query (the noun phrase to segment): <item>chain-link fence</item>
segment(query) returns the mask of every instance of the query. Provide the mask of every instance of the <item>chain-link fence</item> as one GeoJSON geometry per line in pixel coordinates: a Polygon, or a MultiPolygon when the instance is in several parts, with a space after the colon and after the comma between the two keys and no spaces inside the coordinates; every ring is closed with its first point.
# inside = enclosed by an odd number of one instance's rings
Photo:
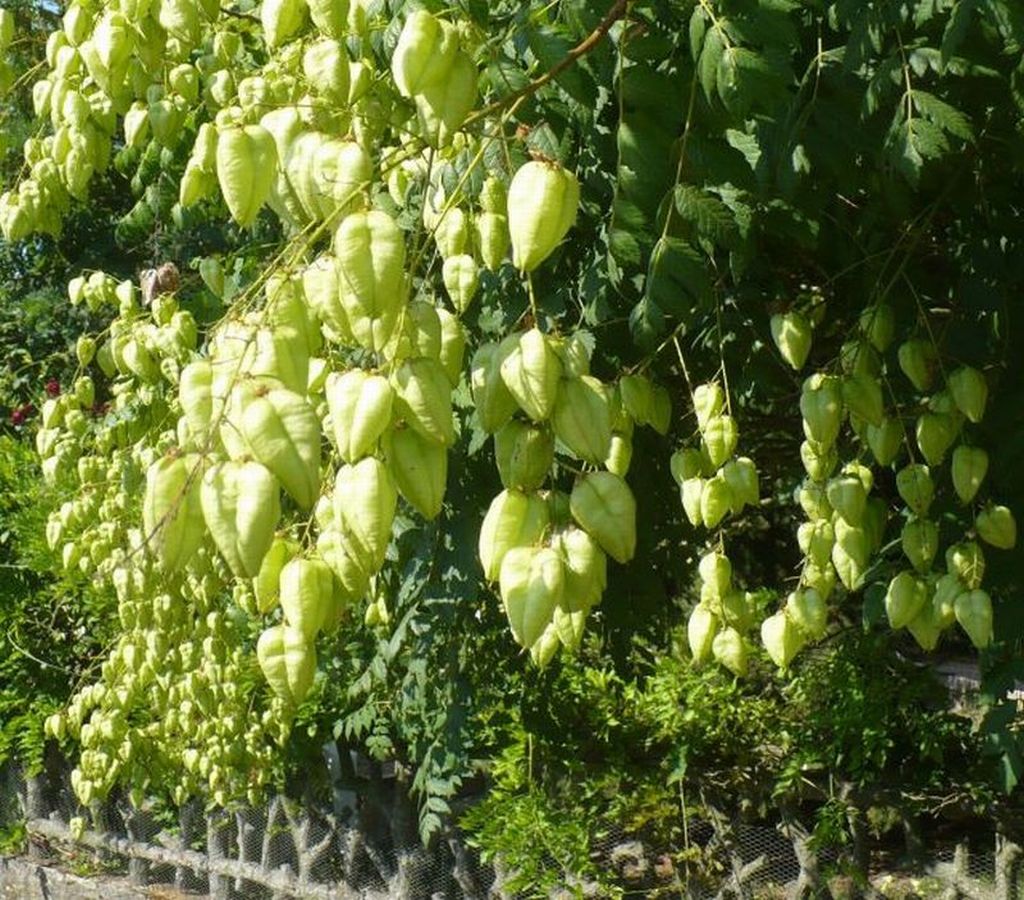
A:
{"type": "MultiPolygon", "coordinates": [[[[428,848],[400,840],[393,822],[382,828],[381,797],[360,796],[336,797],[331,810],[277,796],[266,807],[208,811],[195,802],[174,810],[114,798],[91,812],[85,832],[73,833],[71,819],[84,813],[72,794],[64,766],[26,780],[12,766],[0,771],[0,826],[23,820],[28,832],[31,859],[42,864],[88,863],[93,872],[114,873],[135,886],[169,886],[179,893],[208,895],[219,900],[305,898],[467,898],[503,898],[521,896],[509,888],[516,874],[501,865],[483,866],[458,831],[450,830],[428,848]]],[[[875,844],[858,860],[855,848],[817,849],[807,825],[788,815],[775,827],[742,823],[717,815],[688,821],[686,853],[655,851],[630,834],[610,835],[592,846],[592,861],[603,876],[600,884],[563,872],[564,887],[551,893],[564,898],[606,896],[612,883],[626,896],[765,900],[801,896],[941,897],[980,900],[1024,900],[1021,888],[1022,848],[993,833],[970,833],[929,849],[913,841],[899,851],[875,844]]],[[[403,785],[392,784],[392,801],[408,804],[403,785]]],[[[0,896],[22,896],[5,892],[0,868],[0,896]]]]}

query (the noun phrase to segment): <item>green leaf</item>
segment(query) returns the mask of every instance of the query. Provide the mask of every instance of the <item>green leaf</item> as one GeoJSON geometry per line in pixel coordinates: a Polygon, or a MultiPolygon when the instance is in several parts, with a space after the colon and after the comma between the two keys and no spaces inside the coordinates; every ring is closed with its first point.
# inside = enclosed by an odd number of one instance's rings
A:
{"type": "Polygon", "coordinates": [[[736,233],[736,225],[733,215],[727,206],[717,197],[693,185],[687,184],[678,184],[674,193],[675,209],[684,220],[692,226],[698,236],[724,246],[731,244],[736,233]]]}
{"type": "Polygon", "coordinates": [[[531,129],[527,142],[528,147],[533,151],[547,158],[564,162],[562,146],[550,125],[544,123],[539,126],[531,129]]]}
{"type": "Polygon", "coordinates": [[[895,164],[911,184],[916,186],[919,180],[921,170],[926,161],[938,159],[950,152],[950,147],[944,130],[928,119],[921,117],[905,118],[905,107],[901,105],[894,118],[887,140],[887,148],[895,164]]]}
{"type": "Polygon", "coordinates": [[[974,138],[974,133],[969,120],[964,114],[949,104],[930,93],[914,89],[912,93],[913,102],[919,113],[932,123],[948,133],[967,142],[972,142],[974,138]]]}
{"type": "Polygon", "coordinates": [[[700,55],[698,70],[701,85],[705,95],[709,102],[713,101],[715,95],[720,61],[722,57],[725,46],[718,28],[712,28],[706,35],[700,55]]]}
{"type": "Polygon", "coordinates": [[[725,133],[726,139],[730,146],[742,154],[752,170],[756,171],[760,162],[762,153],[760,145],[756,136],[734,129],[727,129],[725,133]]]}
{"type": "Polygon", "coordinates": [[[635,343],[642,349],[653,349],[661,335],[663,335],[666,329],[664,313],[649,298],[645,297],[633,307],[630,317],[630,329],[635,343]]]}
{"type": "Polygon", "coordinates": [[[690,320],[697,309],[708,304],[711,296],[711,283],[708,274],[705,259],[699,251],[685,241],[678,238],[665,236],[656,243],[648,269],[646,287],[646,297],[663,311],[685,322],[690,320]]]}
{"type": "Polygon", "coordinates": [[[745,117],[752,108],[771,109],[774,105],[786,101],[785,84],[790,78],[786,65],[780,60],[746,48],[733,46],[726,49],[720,57],[717,74],[717,88],[720,99],[729,112],[739,117],[745,117]]]}
{"type": "Polygon", "coordinates": [[[1020,5],[1019,0],[989,0],[984,6],[985,11],[1004,39],[1006,52],[1010,54],[1019,54],[1024,43],[1024,10],[1020,5]]]}
{"type": "Polygon", "coordinates": [[[705,37],[707,30],[707,18],[705,10],[698,5],[694,9],[689,22],[689,41],[691,54],[692,58],[695,63],[699,60],[704,44],[705,37]]]}
{"type": "MultiPolygon", "coordinates": [[[[574,45],[573,41],[549,28],[534,28],[527,31],[527,39],[530,47],[544,71],[550,70],[565,59],[574,45]]],[[[581,66],[573,65],[562,70],[555,78],[555,82],[577,102],[589,108],[596,106],[597,100],[597,89],[587,72],[581,66]]]]}
{"type": "Polygon", "coordinates": [[[940,46],[941,59],[943,67],[947,66],[950,60],[958,51],[967,35],[971,23],[971,19],[977,7],[977,0],[958,0],[954,6],[944,29],[940,46]]]}

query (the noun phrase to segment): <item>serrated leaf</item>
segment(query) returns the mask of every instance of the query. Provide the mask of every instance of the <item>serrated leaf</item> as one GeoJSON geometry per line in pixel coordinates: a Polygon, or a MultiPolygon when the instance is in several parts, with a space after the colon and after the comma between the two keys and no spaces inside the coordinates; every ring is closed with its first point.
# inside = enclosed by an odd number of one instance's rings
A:
{"type": "Polygon", "coordinates": [[[696,63],[699,58],[704,45],[705,36],[707,31],[707,17],[704,9],[698,5],[694,9],[689,22],[689,40],[692,59],[696,63]]]}
{"type": "Polygon", "coordinates": [[[645,296],[634,307],[630,315],[630,329],[635,343],[642,349],[653,349],[661,335],[663,335],[666,329],[664,313],[651,301],[645,296]]]}
{"type": "Polygon", "coordinates": [[[501,57],[488,65],[486,71],[486,79],[498,97],[506,96],[524,88],[529,82],[529,78],[523,70],[505,57],[501,57]]]}
{"type": "MultiPolygon", "coordinates": [[[[544,71],[550,70],[567,57],[574,43],[564,36],[549,28],[532,28],[527,31],[527,39],[530,47],[544,71]]],[[[584,68],[578,65],[563,68],[555,78],[555,82],[574,99],[588,108],[595,107],[597,100],[597,88],[584,68]]]]}
{"type": "Polygon", "coordinates": [[[868,84],[864,99],[864,108],[867,115],[872,115],[884,105],[886,98],[894,94],[898,87],[902,85],[902,62],[898,55],[894,53],[886,58],[878,67],[868,84]]]}
{"type": "Polygon", "coordinates": [[[436,813],[428,811],[424,811],[420,818],[419,825],[420,837],[424,844],[428,844],[433,836],[441,829],[442,822],[436,813]]]}
{"type": "Polygon", "coordinates": [[[943,31],[940,49],[942,64],[945,67],[960,48],[969,31],[972,17],[977,7],[977,0],[957,0],[943,31]]]}
{"type": "Polygon", "coordinates": [[[715,243],[728,246],[736,234],[736,225],[732,212],[719,198],[693,185],[687,184],[680,184],[675,187],[674,196],[675,208],[682,219],[691,225],[698,236],[709,239],[715,243]]]}
{"type": "Polygon", "coordinates": [[[425,805],[427,809],[440,814],[448,814],[450,811],[450,806],[443,798],[435,795],[431,795],[426,798],[425,805]]]}
{"type": "Polygon", "coordinates": [[[750,109],[756,107],[769,109],[775,104],[786,99],[784,86],[789,77],[788,69],[782,61],[743,47],[732,46],[726,49],[720,57],[717,75],[717,88],[719,97],[728,111],[737,117],[745,117],[750,109]]]}
{"type": "Polygon", "coordinates": [[[716,94],[719,65],[725,46],[718,28],[712,28],[705,37],[699,60],[698,72],[701,85],[707,99],[710,103],[716,94]]]}
{"type": "Polygon", "coordinates": [[[922,117],[916,116],[907,120],[902,105],[893,120],[887,143],[889,152],[897,166],[912,185],[917,185],[924,162],[940,158],[949,152],[950,148],[944,131],[934,123],[922,117]]]}
{"type": "Polygon", "coordinates": [[[705,259],[699,251],[682,239],[666,236],[656,243],[648,269],[645,293],[648,299],[661,310],[687,323],[699,307],[705,306],[711,294],[711,283],[708,273],[705,259]]]}
{"type": "Polygon", "coordinates": [[[1019,0],[987,0],[983,8],[1004,39],[1006,52],[1010,54],[1019,54],[1024,43],[1024,10],[1020,5],[1019,0]]]}
{"type": "Polygon", "coordinates": [[[912,93],[913,102],[919,113],[935,125],[950,134],[967,142],[972,142],[974,138],[974,133],[969,120],[964,114],[949,104],[930,93],[914,89],[912,93]]]}
{"type": "Polygon", "coordinates": [[[756,171],[760,162],[762,153],[760,145],[756,136],[734,129],[727,129],[725,133],[726,139],[730,146],[742,154],[752,170],[756,171]]]}
{"type": "Polygon", "coordinates": [[[563,151],[560,142],[549,124],[544,123],[530,130],[527,140],[527,145],[529,149],[551,160],[562,161],[563,151]]]}

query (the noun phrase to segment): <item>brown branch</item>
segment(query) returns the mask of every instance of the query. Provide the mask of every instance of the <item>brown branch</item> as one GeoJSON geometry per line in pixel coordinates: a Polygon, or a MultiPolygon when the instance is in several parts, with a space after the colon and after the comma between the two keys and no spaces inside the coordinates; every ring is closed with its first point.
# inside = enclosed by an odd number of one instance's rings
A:
{"type": "Polygon", "coordinates": [[[256,23],[260,23],[261,19],[254,15],[230,8],[226,7],[222,7],[221,12],[222,12],[229,16],[243,20],[251,21],[256,23]]]}
{"type": "Polygon", "coordinates": [[[547,84],[589,52],[603,39],[615,22],[625,15],[630,0],[616,0],[604,18],[598,25],[584,40],[569,51],[565,58],[544,74],[520,89],[506,96],[469,116],[462,125],[464,127],[534,93],[547,84]]]}

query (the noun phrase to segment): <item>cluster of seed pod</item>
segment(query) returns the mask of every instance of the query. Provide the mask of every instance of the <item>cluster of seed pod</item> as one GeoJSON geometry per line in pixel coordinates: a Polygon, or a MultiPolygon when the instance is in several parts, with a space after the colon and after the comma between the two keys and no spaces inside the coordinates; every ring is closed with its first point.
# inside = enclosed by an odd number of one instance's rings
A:
{"type": "MultiPolygon", "coordinates": [[[[779,612],[765,623],[763,637],[773,659],[784,668],[807,640],[822,636],[827,626],[827,602],[838,581],[848,592],[860,589],[886,537],[891,510],[882,498],[871,495],[875,475],[865,462],[854,460],[840,467],[838,447],[845,417],[858,444],[880,469],[896,468],[895,485],[905,507],[901,516],[899,546],[911,568],[897,573],[889,583],[884,606],[893,629],[906,628],[924,649],[934,649],[942,632],[958,620],[975,646],[986,647],[992,636],[992,601],[980,587],[985,561],[979,544],[970,536],[947,547],[945,573],[932,568],[942,546],[938,519],[929,515],[937,492],[932,473],[943,465],[952,447],[951,483],[960,506],[973,503],[988,470],[988,454],[964,440],[964,424],[982,421],[989,388],[983,374],[969,366],[960,366],[943,379],[943,388],[935,390],[942,368],[940,355],[930,338],[912,337],[898,347],[894,361],[914,390],[919,411],[911,421],[900,408],[887,409],[883,396],[884,386],[896,397],[890,375],[896,369],[887,358],[896,334],[896,315],[885,303],[869,306],[860,315],[857,334],[840,348],[841,374],[815,373],[805,380],[800,405],[806,439],[800,449],[807,476],[796,496],[808,520],[798,529],[798,542],[805,558],[799,586],[779,612]],[[898,463],[905,449],[910,461],[898,463]]],[[[811,348],[811,330],[806,318],[794,314],[773,317],[772,334],[783,358],[793,369],[802,369],[811,348]]],[[[1016,541],[1014,515],[1005,507],[989,503],[974,516],[973,533],[994,546],[1010,548],[1016,541]]]]}

